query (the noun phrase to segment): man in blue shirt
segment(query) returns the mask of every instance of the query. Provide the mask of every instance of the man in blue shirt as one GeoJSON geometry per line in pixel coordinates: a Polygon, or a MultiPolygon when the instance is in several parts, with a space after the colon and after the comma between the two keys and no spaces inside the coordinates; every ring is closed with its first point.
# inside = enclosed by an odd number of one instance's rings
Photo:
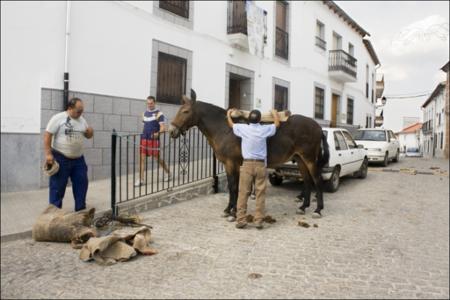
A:
{"type": "Polygon", "coordinates": [[[159,134],[165,132],[165,125],[164,127],[165,118],[162,112],[156,109],[156,99],[152,96],[147,97],[147,110],[143,113],[142,117],[142,121],[144,125],[143,129],[143,133],[141,134],[140,155],[140,178],[135,182],[135,186],[139,186],[144,184],[144,170],[145,156],[155,157],[160,165],[168,175],[166,180],[171,180],[170,172],[165,162],[160,158],[159,143],[159,134]]]}
{"type": "Polygon", "coordinates": [[[257,110],[251,110],[248,118],[249,124],[234,124],[232,120],[231,115],[234,109],[230,109],[227,113],[228,126],[233,129],[233,133],[242,139],[241,146],[243,161],[240,171],[239,192],[237,206],[237,228],[244,228],[247,224],[246,220],[247,202],[252,190],[252,184],[255,183],[256,199],[255,224],[257,229],[262,229],[265,210],[266,174],[267,154],[267,148],[266,139],[276,134],[276,128],[280,127],[280,122],[278,114],[276,110],[271,111],[275,124],[265,125],[260,125],[261,113],[257,110]]]}

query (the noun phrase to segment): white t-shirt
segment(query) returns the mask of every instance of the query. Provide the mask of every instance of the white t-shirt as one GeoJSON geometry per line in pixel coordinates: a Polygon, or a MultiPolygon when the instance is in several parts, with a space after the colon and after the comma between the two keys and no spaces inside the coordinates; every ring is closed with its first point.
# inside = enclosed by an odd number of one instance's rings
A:
{"type": "Polygon", "coordinates": [[[84,133],[88,127],[86,120],[81,116],[77,119],[71,118],[68,113],[64,111],[53,116],[50,120],[45,130],[53,135],[52,144],[52,148],[60,152],[69,158],[80,158],[83,154],[83,143],[84,133]]]}

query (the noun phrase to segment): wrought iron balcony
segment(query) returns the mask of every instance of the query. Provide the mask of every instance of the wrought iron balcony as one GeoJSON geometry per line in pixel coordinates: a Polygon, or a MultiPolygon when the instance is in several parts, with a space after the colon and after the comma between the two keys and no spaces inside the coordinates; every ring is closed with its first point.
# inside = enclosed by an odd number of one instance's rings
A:
{"type": "Polygon", "coordinates": [[[328,68],[330,76],[333,77],[339,81],[344,81],[355,82],[357,77],[357,60],[352,56],[343,50],[340,49],[336,50],[329,50],[329,66],[328,68]]]}
{"type": "Polygon", "coordinates": [[[324,50],[326,50],[326,41],[321,38],[317,36],[315,38],[315,45],[320,48],[324,50]]]}

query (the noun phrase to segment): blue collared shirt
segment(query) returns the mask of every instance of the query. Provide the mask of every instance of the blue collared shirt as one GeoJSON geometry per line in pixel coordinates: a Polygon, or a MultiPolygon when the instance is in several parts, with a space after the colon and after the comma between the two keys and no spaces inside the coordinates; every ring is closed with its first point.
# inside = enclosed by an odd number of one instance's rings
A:
{"type": "Polygon", "coordinates": [[[242,142],[241,147],[242,151],[242,155],[244,159],[259,159],[266,160],[267,154],[267,148],[266,139],[276,134],[276,126],[273,124],[267,125],[255,124],[249,123],[251,124],[233,124],[233,131],[235,135],[242,138],[242,142]]]}

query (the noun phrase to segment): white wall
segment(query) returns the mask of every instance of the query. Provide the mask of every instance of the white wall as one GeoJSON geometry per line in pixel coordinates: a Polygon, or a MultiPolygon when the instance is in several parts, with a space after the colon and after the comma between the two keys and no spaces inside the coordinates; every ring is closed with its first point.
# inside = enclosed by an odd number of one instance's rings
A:
{"type": "Polygon", "coordinates": [[[404,134],[399,134],[400,151],[404,152],[404,149],[413,148],[419,148],[420,144],[417,136],[416,133],[408,133],[404,134]]]}
{"type": "Polygon", "coordinates": [[[39,133],[40,124],[40,109],[41,87],[63,88],[65,19],[65,2],[11,2],[1,1],[1,132],[39,133]]]}
{"type": "MultiPolygon", "coordinates": [[[[268,44],[265,48],[265,58],[261,59],[231,47],[227,35],[227,1],[198,1],[194,3],[193,30],[173,23],[152,14],[154,3],[137,1],[119,2],[82,2],[72,1],[69,59],[70,90],[124,97],[145,99],[150,93],[152,40],[156,39],[192,51],[193,55],[192,70],[192,86],[196,91],[199,99],[224,107],[225,99],[225,67],[228,63],[252,70],[255,74],[253,104],[257,98],[262,100],[261,111],[270,110],[273,102],[272,78],[276,77],[290,82],[290,109],[295,113],[300,113],[312,117],[314,106],[314,81],[326,85],[325,119],[330,120],[331,102],[331,88],[341,93],[341,112],[346,112],[347,94],[354,98],[354,124],[365,125],[366,114],[374,114],[374,106],[365,97],[365,65],[369,62],[371,74],[374,66],[362,42],[360,35],[321,2],[290,2],[290,65],[273,59],[274,39],[274,2],[257,0],[256,4],[267,11],[268,44]],[[354,46],[358,67],[358,82],[342,84],[330,79],[328,75],[328,54],[320,54],[314,43],[316,18],[325,24],[327,51],[331,49],[333,29],[343,37],[343,48],[346,52],[349,40],[354,46]]],[[[63,89],[64,41],[66,2],[2,2],[2,132],[39,132],[40,112],[40,87],[63,89]]]]}

